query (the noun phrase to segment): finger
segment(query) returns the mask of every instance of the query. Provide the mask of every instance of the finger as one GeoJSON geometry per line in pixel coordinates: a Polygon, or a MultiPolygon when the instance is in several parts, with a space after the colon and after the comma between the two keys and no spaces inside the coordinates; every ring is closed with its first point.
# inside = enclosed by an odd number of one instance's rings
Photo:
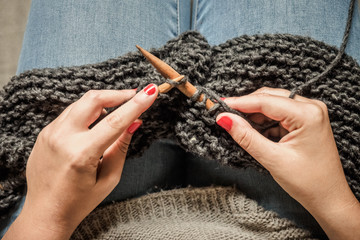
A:
{"type": "MultiPolygon", "coordinates": [[[[279,88],[275,88],[263,87],[259,89],[250,94],[250,95],[255,94],[267,94],[272,95],[285,97],[289,98],[289,97],[291,93],[289,90],[279,88]]],[[[312,100],[307,98],[306,98],[296,94],[293,99],[299,101],[305,102],[309,102],[312,100]]]]}
{"type": "Polygon", "coordinates": [[[240,97],[234,97],[225,99],[226,104],[232,108],[237,110],[241,112],[250,113],[261,113],[270,118],[277,121],[280,121],[283,127],[290,132],[300,127],[304,122],[307,115],[306,109],[304,106],[308,104],[308,103],[301,102],[285,97],[266,94],[253,94],[240,97]]]}
{"type": "Polygon", "coordinates": [[[123,103],[131,98],[136,94],[136,90],[91,90],[86,93],[76,102],[72,108],[69,114],[69,120],[71,120],[73,124],[79,127],[86,129],[100,116],[104,108],[114,107],[119,105],[123,103]]]}
{"type": "Polygon", "coordinates": [[[219,114],[216,120],[218,125],[225,129],[240,146],[257,160],[261,164],[269,170],[274,164],[274,162],[277,158],[277,154],[279,154],[281,149],[279,148],[277,144],[267,139],[253,128],[251,126],[248,122],[239,116],[234,114],[228,113],[219,114]]]}
{"type": "Polygon", "coordinates": [[[130,126],[127,130],[123,132],[120,136],[104,153],[100,171],[98,172],[97,183],[102,188],[108,186],[110,191],[117,185],[120,180],[125,160],[129,145],[131,141],[132,136],[137,129],[141,126],[142,122],[141,120],[137,119],[130,126]]]}
{"type": "Polygon", "coordinates": [[[106,117],[108,113],[106,109],[102,109],[100,116],[93,122],[90,124],[88,128],[90,129],[94,126],[104,118],[106,117]]]}
{"type": "MultiPolygon", "coordinates": [[[[278,88],[274,88],[265,87],[261,88],[250,94],[268,94],[272,95],[285,97],[289,97],[291,92],[289,90],[278,88]]],[[[316,104],[322,108],[325,112],[327,112],[327,108],[324,102],[321,101],[316,99],[310,99],[296,94],[293,99],[297,101],[300,101],[305,103],[309,103],[316,104]]]]}
{"type": "Polygon", "coordinates": [[[89,138],[93,146],[96,147],[99,152],[103,152],[121,135],[124,130],[130,126],[146,109],[150,107],[157,97],[158,91],[156,84],[149,84],[148,86],[138,93],[130,100],[108,115],[96,125],[89,131],[89,138]]]}

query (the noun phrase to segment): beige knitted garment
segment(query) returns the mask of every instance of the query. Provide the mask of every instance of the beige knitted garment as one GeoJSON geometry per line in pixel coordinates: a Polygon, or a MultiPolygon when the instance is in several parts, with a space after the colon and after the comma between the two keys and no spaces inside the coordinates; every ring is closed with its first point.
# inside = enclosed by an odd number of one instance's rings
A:
{"type": "Polygon", "coordinates": [[[245,195],[230,187],[190,188],[186,188],[159,192],[96,209],[84,220],[73,234],[72,239],[82,239],[86,240],[93,239],[188,239],[192,240],[205,239],[223,240],[234,239],[311,239],[310,233],[297,227],[289,220],[278,217],[276,213],[263,209],[253,200],[246,198],[245,195]]]}

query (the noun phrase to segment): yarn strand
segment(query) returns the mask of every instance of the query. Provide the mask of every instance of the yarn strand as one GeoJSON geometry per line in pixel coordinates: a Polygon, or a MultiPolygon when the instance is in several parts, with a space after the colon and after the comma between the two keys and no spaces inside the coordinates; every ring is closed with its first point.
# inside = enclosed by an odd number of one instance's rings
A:
{"type": "Polygon", "coordinates": [[[294,88],[291,92],[289,96],[289,98],[294,98],[297,93],[301,95],[303,90],[304,89],[310,86],[316,82],[322,79],[333,70],[333,69],[341,60],[344,54],[347,45],[351,27],[352,25],[353,14],[354,10],[355,0],[351,0],[348,12],[348,16],[342,42],[340,49],[337,55],[333,61],[328,66],[323,72],[312,79],[306,82],[298,88],[294,88]]]}
{"type": "MultiPolygon", "coordinates": [[[[342,58],[348,39],[351,22],[349,18],[342,45],[341,50],[322,42],[307,37],[295,36],[288,34],[245,35],[230,40],[220,45],[211,47],[203,36],[196,32],[186,32],[155,51],[162,59],[170,61],[175,68],[190,78],[193,82],[206,97],[217,101],[211,112],[204,108],[204,102],[178,101],[179,94],[159,94],[159,98],[148,111],[143,113],[142,118],[147,124],[134,135],[128,153],[128,157],[139,157],[156,139],[174,138],[183,149],[206,159],[214,159],[225,165],[241,168],[252,167],[260,171],[264,171],[261,165],[234,142],[230,135],[217,126],[214,117],[221,112],[232,111],[218,96],[233,95],[241,96],[264,86],[288,89],[304,85],[304,76],[311,74],[318,77],[307,83],[312,86],[312,91],[303,93],[304,97],[320,99],[328,105],[330,120],[345,175],[351,189],[360,200],[360,125],[359,116],[360,68],[357,62],[350,57],[342,58]],[[317,63],[301,62],[301,56],[309,52],[317,63]],[[324,70],[332,67],[334,77],[329,77],[324,70]],[[323,84],[314,83],[324,77],[323,84]],[[329,54],[316,54],[322,51],[329,54]]],[[[163,78],[153,70],[151,64],[144,62],[143,56],[138,53],[129,54],[99,63],[80,66],[49,69],[34,69],[13,77],[10,81],[0,92],[0,218],[5,218],[23,195],[26,183],[22,173],[26,167],[26,163],[37,136],[41,130],[52,121],[70,104],[77,100],[90,89],[139,89],[150,81],[159,84],[163,83],[163,78]]],[[[270,122],[268,128],[278,123],[270,122]]],[[[236,112],[247,118],[247,114],[236,112]]],[[[355,5],[350,5],[352,12],[355,5]]]]}

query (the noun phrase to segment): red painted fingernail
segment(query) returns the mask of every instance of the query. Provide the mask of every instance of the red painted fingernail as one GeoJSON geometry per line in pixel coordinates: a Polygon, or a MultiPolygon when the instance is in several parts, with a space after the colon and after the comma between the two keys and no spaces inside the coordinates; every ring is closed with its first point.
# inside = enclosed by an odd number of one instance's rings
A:
{"type": "Polygon", "coordinates": [[[224,97],[219,98],[223,101],[227,98],[224,97]]]}
{"type": "Polygon", "coordinates": [[[151,95],[155,93],[156,92],[156,88],[155,84],[149,84],[144,90],[144,91],[147,95],[151,95]]]}
{"type": "Polygon", "coordinates": [[[127,131],[131,134],[132,134],[140,127],[142,123],[140,122],[135,122],[133,123],[128,127],[127,131]]]}
{"type": "Polygon", "coordinates": [[[220,118],[217,122],[217,124],[223,128],[227,131],[229,131],[232,127],[232,123],[233,125],[232,119],[227,116],[224,116],[220,118]]]}
{"type": "Polygon", "coordinates": [[[138,88],[134,88],[133,90],[137,91],[138,88]]]}

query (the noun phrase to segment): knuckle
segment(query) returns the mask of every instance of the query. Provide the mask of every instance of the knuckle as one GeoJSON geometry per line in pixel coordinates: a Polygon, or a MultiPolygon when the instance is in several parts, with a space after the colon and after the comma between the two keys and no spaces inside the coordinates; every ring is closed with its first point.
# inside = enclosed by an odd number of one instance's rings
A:
{"type": "Polygon", "coordinates": [[[61,147],[60,140],[56,137],[53,135],[51,135],[48,139],[47,137],[47,142],[49,147],[52,151],[56,151],[60,149],[61,147]]]}
{"type": "Polygon", "coordinates": [[[273,89],[269,87],[262,87],[254,92],[259,93],[267,93],[271,90],[273,89]]]}
{"type": "Polygon", "coordinates": [[[289,96],[291,92],[289,90],[280,88],[263,87],[262,87],[253,93],[258,94],[266,94],[267,96],[270,95],[285,96],[289,96]]]}
{"type": "Polygon", "coordinates": [[[125,154],[127,153],[129,147],[129,143],[122,140],[118,140],[117,143],[118,150],[122,153],[125,154]]]}
{"type": "Polygon", "coordinates": [[[234,138],[236,139],[235,140],[241,147],[247,151],[251,148],[252,142],[252,134],[248,131],[244,131],[240,133],[237,133],[234,138]]]}
{"type": "Polygon", "coordinates": [[[328,112],[328,109],[326,104],[322,101],[318,100],[314,100],[315,103],[321,107],[321,108],[324,112],[328,112]]]}
{"type": "Polygon", "coordinates": [[[105,118],[108,125],[112,128],[116,129],[120,129],[124,128],[125,122],[124,123],[124,118],[119,115],[120,114],[112,113],[105,118]]]}
{"type": "Polygon", "coordinates": [[[96,90],[89,90],[89,91],[85,93],[84,98],[85,98],[91,101],[99,101],[101,97],[101,95],[100,91],[96,90]]]}
{"type": "Polygon", "coordinates": [[[309,104],[307,109],[307,113],[309,117],[313,123],[322,123],[326,117],[326,114],[323,109],[319,105],[315,104],[309,104]]]}
{"type": "Polygon", "coordinates": [[[67,156],[69,156],[69,168],[73,170],[75,170],[82,169],[84,166],[83,162],[80,160],[82,160],[80,156],[76,154],[70,153],[68,153],[67,156]]]}
{"type": "Polygon", "coordinates": [[[258,103],[258,109],[259,107],[258,111],[260,112],[263,112],[263,104],[261,104],[262,102],[267,101],[270,96],[270,94],[263,92],[260,93],[255,95],[256,99],[256,100],[258,103]]]}
{"type": "Polygon", "coordinates": [[[270,94],[266,92],[260,92],[256,94],[256,97],[260,100],[265,97],[271,96],[270,95],[270,94]]]}
{"type": "Polygon", "coordinates": [[[41,131],[38,137],[41,141],[43,143],[47,145],[45,146],[48,146],[50,150],[55,151],[59,150],[60,147],[61,149],[61,139],[59,131],[54,131],[48,126],[41,131]]]}
{"type": "Polygon", "coordinates": [[[49,131],[50,132],[49,126],[47,126],[41,130],[38,136],[38,139],[42,140],[40,141],[44,141],[46,142],[48,138],[49,134],[50,135],[49,131]]]}
{"type": "Polygon", "coordinates": [[[69,166],[70,168],[75,170],[86,169],[90,169],[97,168],[99,163],[99,158],[97,157],[93,154],[89,153],[89,151],[85,149],[79,150],[79,149],[75,151],[73,150],[69,150],[66,154],[69,160],[69,166]]]}
{"type": "Polygon", "coordinates": [[[129,102],[135,105],[135,108],[134,109],[142,110],[143,109],[148,105],[146,104],[148,103],[144,102],[144,100],[140,98],[135,96],[136,97],[132,98],[129,102]]]}

